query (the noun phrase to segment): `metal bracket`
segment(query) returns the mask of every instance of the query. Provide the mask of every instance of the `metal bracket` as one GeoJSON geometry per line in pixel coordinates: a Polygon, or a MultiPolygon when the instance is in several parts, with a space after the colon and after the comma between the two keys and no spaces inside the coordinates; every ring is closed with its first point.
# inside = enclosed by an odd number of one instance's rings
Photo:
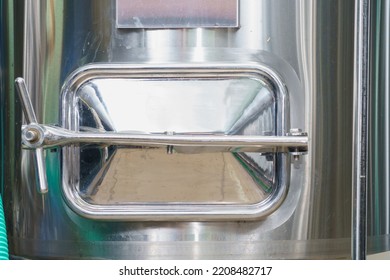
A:
{"type": "MultiPolygon", "coordinates": [[[[307,146],[302,148],[297,146],[298,147],[294,147],[290,148],[289,152],[293,157],[294,161],[299,161],[300,157],[301,156],[307,154],[307,146]]],[[[302,129],[296,128],[292,128],[289,133],[287,133],[288,136],[303,137],[307,137],[308,135],[307,133],[302,131],[302,129]]]]}
{"type": "MultiPolygon", "coordinates": [[[[27,123],[32,126],[39,126],[37,120],[27,88],[25,82],[23,78],[17,78],[15,81],[16,88],[22,103],[22,106],[27,123]]],[[[38,173],[39,187],[38,191],[43,194],[48,192],[47,178],[46,175],[44,155],[43,147],[39,147],[37,146],[35,150],[35,159],[38,173]]],[[[22,138],[26,138],[33,142],[39,138],[38,131],[33,130],[29,130],[24,134],[22,134],[22,138]]]]}

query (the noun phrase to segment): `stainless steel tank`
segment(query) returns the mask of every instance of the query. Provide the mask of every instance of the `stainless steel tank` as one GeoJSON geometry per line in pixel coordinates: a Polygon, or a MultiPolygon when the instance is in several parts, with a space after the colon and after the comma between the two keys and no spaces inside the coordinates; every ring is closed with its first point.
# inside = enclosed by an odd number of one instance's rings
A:
{"type": "MultiPolygon", "coordinates": [[[[7,8],[8,64],[3,109],[5,118],[2,123],[4,140],[3,171],[4,200],[11,256],[15,258],[123,259],[331,259],[351,257],[352,176],[354,31],[355,1],[218,0],[210,1],[126,0],[1,1],[7,8]]],[[[370,233],[369,253],[388,250],[389,230],[370,233]]],[[[377,196],[385,190],[379,187],[377,196]]]]}
{"type": "Polygon", "coordinates": [[[390,94],[390,40],[390,5],[389,1],[374,1],[372,7],[372,22],[371,81],[370,125],[369,144],[369,154],[370,158],[368,166],[369,170],[368,209],[368,215],[367,219],[368,223],[368,243],[372,250],[379,252],[384,249],[389,251],[390,240],[389,236],[390,232],[390,178],[389,174],[390,158],[390,151],[389,147],[390,143],[389,123],[390,119],[390,102],[389,98],[390,94]]]}

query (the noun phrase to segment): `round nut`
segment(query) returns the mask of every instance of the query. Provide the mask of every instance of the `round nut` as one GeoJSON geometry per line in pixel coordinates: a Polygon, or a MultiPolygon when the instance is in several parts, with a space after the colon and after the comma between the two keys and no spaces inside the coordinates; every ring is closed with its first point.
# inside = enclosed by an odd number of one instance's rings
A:
{"type": "Polygon", "coordinates": [[[38,141],[39,137],[38,138],[38,133],[37,131],[33,129],[30,129],[26,131],[24,135],[26,141],[31,142],[29,143],[34,143],[38,141]]]}

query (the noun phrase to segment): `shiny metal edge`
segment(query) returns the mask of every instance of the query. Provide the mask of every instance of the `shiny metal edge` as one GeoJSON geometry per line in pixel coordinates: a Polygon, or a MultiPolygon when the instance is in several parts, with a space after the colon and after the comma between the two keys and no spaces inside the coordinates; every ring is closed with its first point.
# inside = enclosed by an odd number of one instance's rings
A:
{"type": "Polygon", "coordinates": [[[352,229],[351,250],[352,258],[357,260],[366,259],[367,251],[367,179],[368,171],[367,167],[368,159],[368,114],[370,90],[370,46],[371,42],[370,37],[370,11],[371,0],[357,0],[355,3],[355,29],[354,70],[353,131],[353,156],[352,189],[352,229]]]}
{"type": "MultiPolygon", "coordinates": [[[[274,212],[282,203],[288,191],[290,172],[290,160],[288,155],[277,154],[276,174],[281,174],[277,180],[277,186],[268,198],[258,203],[248,205],[232,204],[224,204],[218,205],[194,203],[135,203],[123,205],[113,205],[107,206],[90,204],[80,197],[77,190],[79,180],[75,179],[74,165],[70,164],[74,161],[76,147],[64,147],[63,152],[63,165],[62,188],[64,199],[70,208],[81,216],[97,220],[138,221],[204,221],[227,220],[255,220],[264,218],[274,212]]],[[[89,80],[101,76],[108,77],[145,78],[149,76],[158,77],[176,77],[185,75],[192,78],[221,76],[223,74],[233,76],[241,75],[253,77],[257,76],[268,82],[275,89],[277,108],[276,134],[281,136],[287,134],[289,121],[288,102],[288,91],[284,82],[274,69],[258,63],[219,63],[177,63],[155,64],[90,64],[74,71],[65,82],[61,92],[62,118],[62,127],[72,130],[78,130],[78,125],[73,116],[73,106],[69,106],[74,103],[74,94],[80,86],[89,80]]]]}

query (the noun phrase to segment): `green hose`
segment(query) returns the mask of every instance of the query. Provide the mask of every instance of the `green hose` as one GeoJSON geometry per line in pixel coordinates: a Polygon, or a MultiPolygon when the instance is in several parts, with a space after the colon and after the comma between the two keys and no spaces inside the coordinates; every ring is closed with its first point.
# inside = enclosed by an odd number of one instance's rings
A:
{"type": "Polygon", "coordinates": [[[2,200],[1,194],[0,196],[0,260],[7,260],[9,259],[8,250],[8,246],[6,230],[4,214],[2,200]]]}

